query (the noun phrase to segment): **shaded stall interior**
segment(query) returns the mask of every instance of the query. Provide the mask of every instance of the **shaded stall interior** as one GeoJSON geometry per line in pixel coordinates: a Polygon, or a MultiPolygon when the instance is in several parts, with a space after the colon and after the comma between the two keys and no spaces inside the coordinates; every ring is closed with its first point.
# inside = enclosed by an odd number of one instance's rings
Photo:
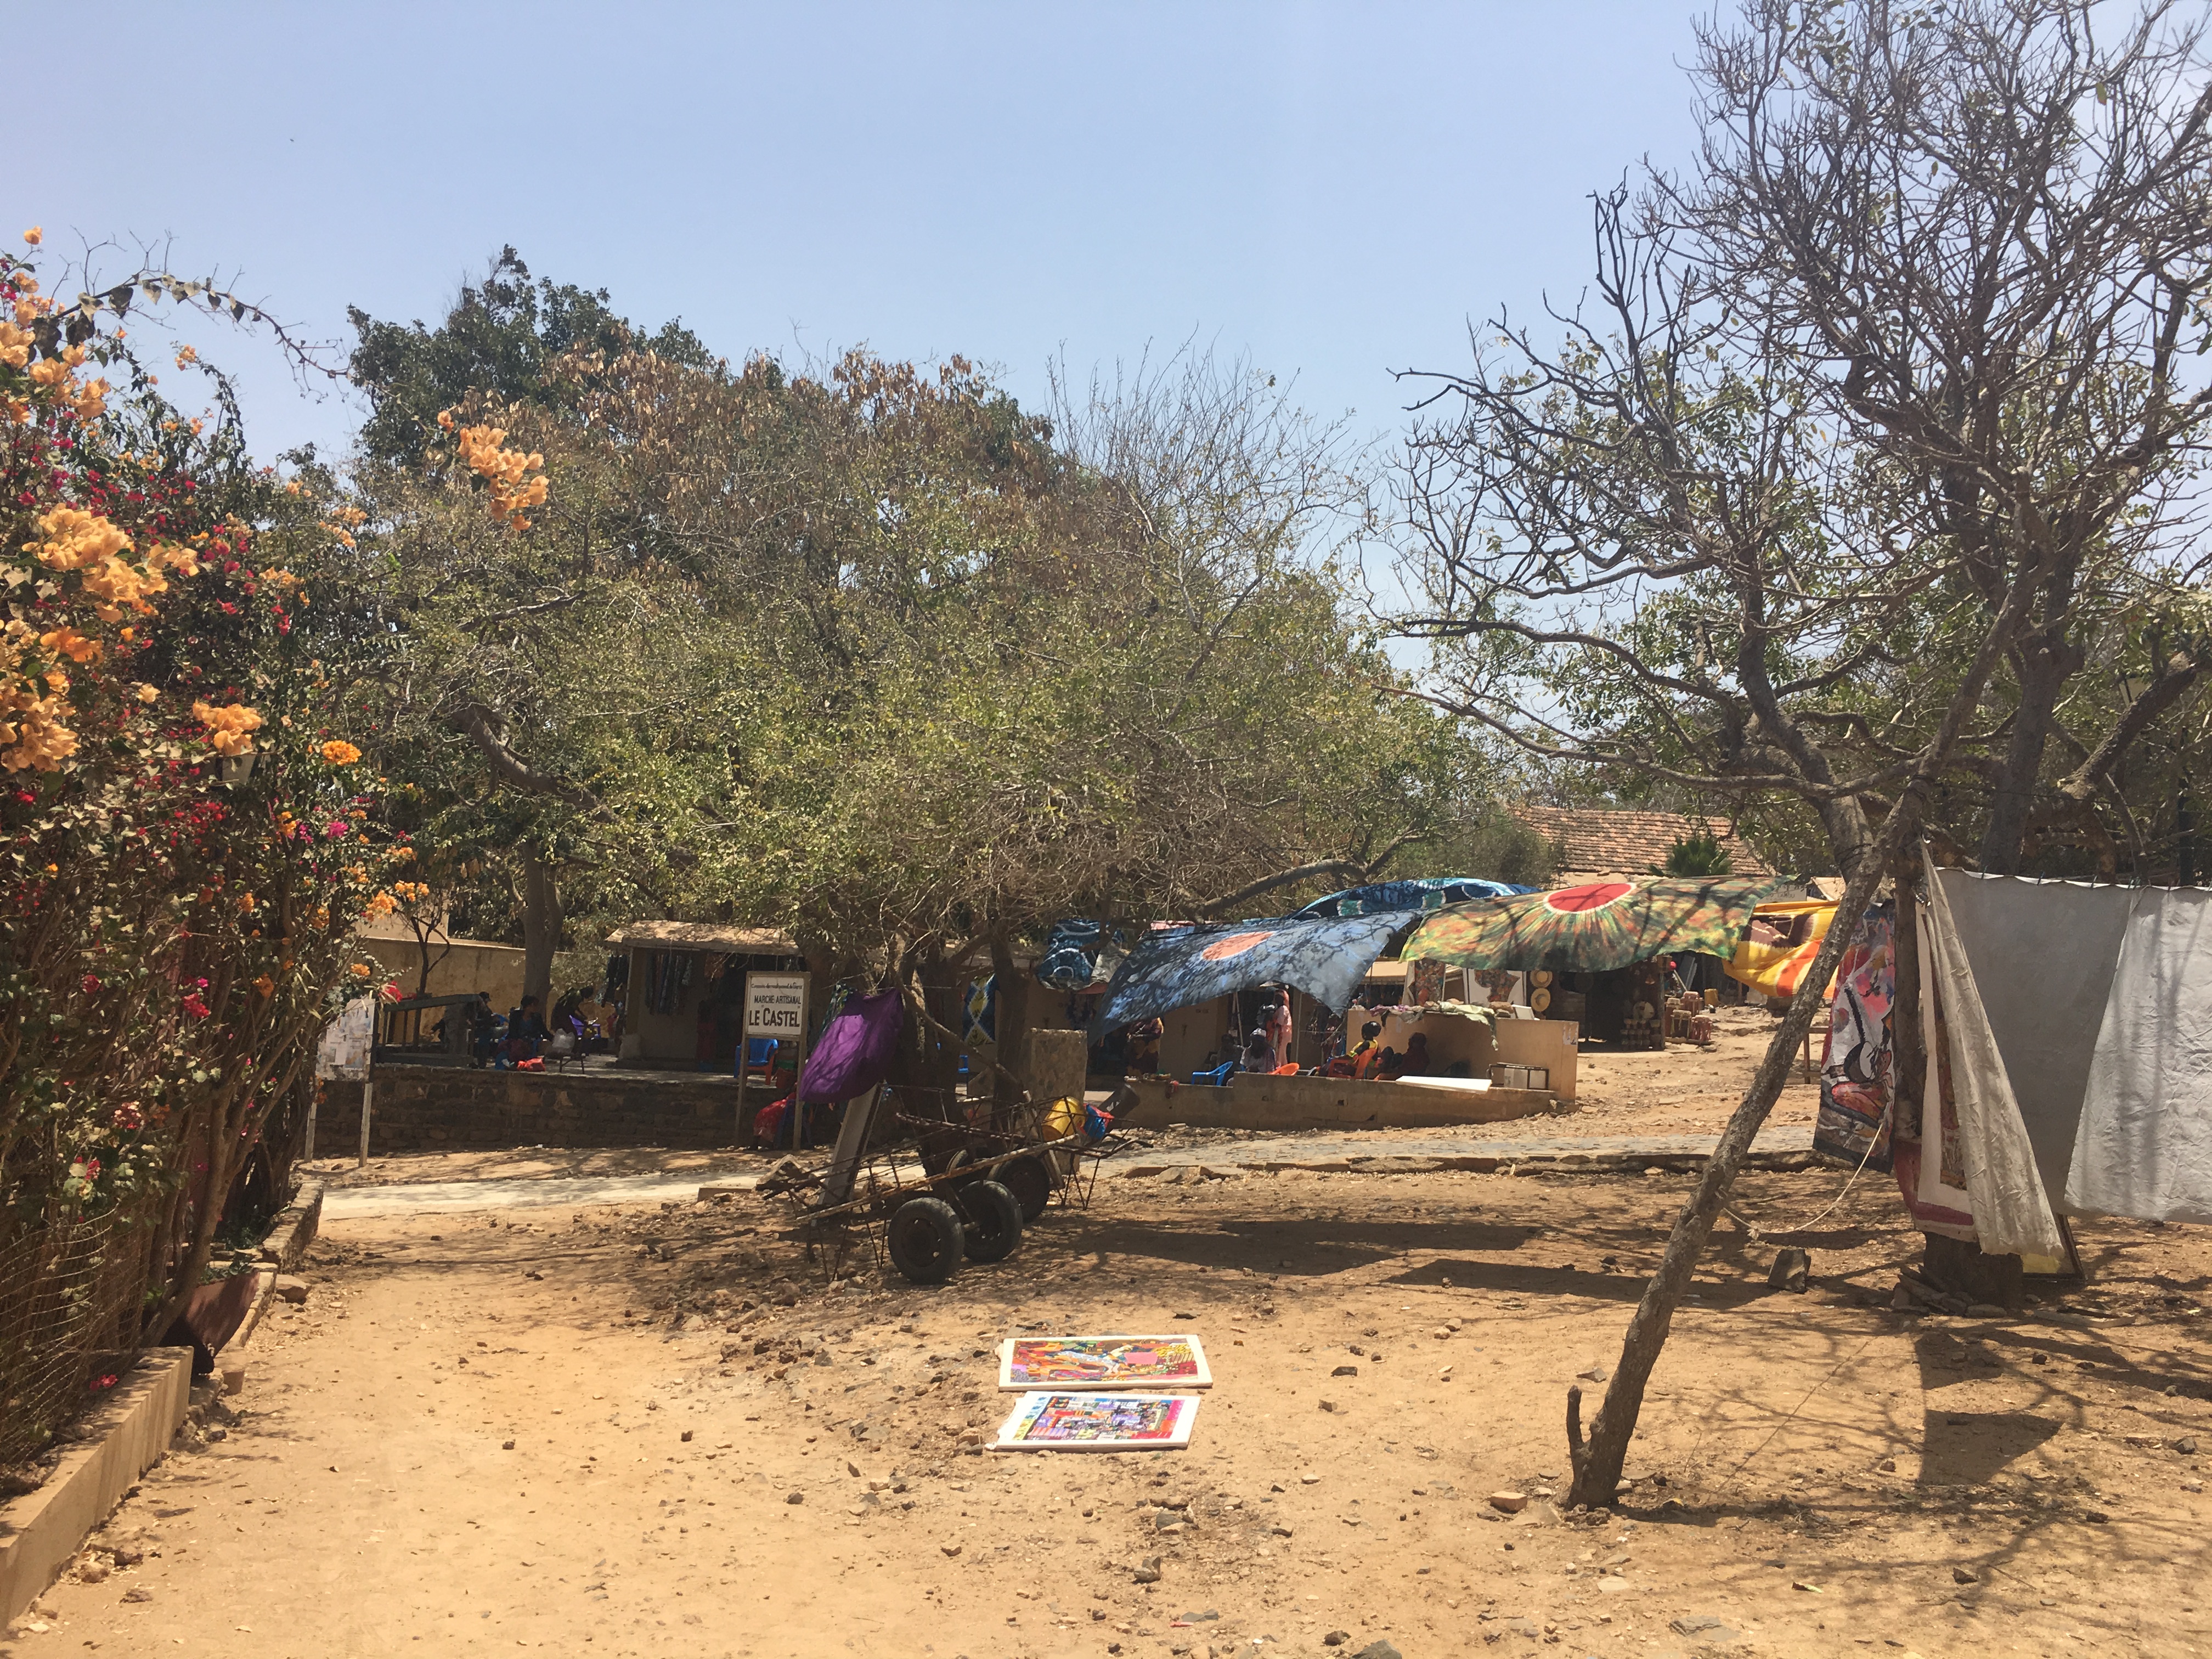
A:
{"type": "Polygon", "coordinates": [[[630,1067],[733,1072],[741,1038],[745,975],[757,972],[804,972],[808,964],[790,937],[778,930],[726,924],[649,921],[629,924],[607,935],[611,977],[623,981],[608,994],[623,1005],[623,1029],[617,1063],[630,1067]]]}

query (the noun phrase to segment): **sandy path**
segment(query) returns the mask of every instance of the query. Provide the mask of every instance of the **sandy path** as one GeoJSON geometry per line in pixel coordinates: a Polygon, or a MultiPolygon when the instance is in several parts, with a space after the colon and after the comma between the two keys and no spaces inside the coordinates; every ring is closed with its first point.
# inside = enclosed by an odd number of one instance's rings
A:
{"type": "MultiPolygon", "coordinates": [[[[2087,1240],[2107,1310],[2147,1322],[2086,1330],[2035,1322],[1905,1322],[1885,1310],[1890,1266],[1914,1244],[1879,1187],[1822,1224],[1812,1295],[1765,1291],[1766,1248],[1725,1233],[1667,1352],[1630,1473],[1648,1477],[1601,1526],[1577,1525],[1540,1499],[1512,1522],[1492,1520],[1483,1495],[1562,1474],[1561,1396],[1573,1372],[1609,1360],[1686,1180],[1293,1175],[1184,1185],[1114,1182],[1089,1214],[1054,1213],[1010,1261],[925,1291],[863,1273],[830,1291],[752,1199],[659,1209],[334,1219],[310,1265],[311,1299],[261,1339],[240,1419],[219,1443],[171,1458],[124,1507],[106,1536],[149,1551],[143,1566],[51,1592],[54,1628],[0,1651],[219,1654],[235,1659],[550,1650],[565,1654],[1013,1656],[1349,1654],[1385,1638],[1408,1659],[1476,1650],[1687,1656],[1719,1638],[1674,1625],[1720,1620],[1743,1653],[2192,1652],[2209,1639],[2195,1577],[2204,1522],[2194,1458],[2161,1443],[2212,1430],[2212,1370],[2191,1310],[2212,1257],[2197,1230],[2099,1228],[2087,1240]],[[963,1453],[962,1438],[1001,1416],[987,1350],[1019,1328],[1199,1330],[1218,1376],[1188,1454],[1022,1457],[963,1453]],[[1139,1586],[1130,1569],[1157,1553],[1163,1582],[1139,1586]]],[[[1743,1206],[1767,1220],[1817,1212],[1837,1185],[1825,1174],[1747,1177],[1743,1206]]]]}

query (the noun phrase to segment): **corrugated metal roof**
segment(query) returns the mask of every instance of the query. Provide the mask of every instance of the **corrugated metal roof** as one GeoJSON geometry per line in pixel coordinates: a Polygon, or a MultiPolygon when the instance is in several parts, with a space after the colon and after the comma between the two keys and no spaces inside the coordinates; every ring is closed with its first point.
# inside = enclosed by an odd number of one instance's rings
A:
{"type": "Polygon", "coordinates": [[[720,923],[643,921],[624,925],[606,936],[607,945],[722,952],[736,954],[796,954],[798,946],[790,936],[780,930],[720,923]]]}

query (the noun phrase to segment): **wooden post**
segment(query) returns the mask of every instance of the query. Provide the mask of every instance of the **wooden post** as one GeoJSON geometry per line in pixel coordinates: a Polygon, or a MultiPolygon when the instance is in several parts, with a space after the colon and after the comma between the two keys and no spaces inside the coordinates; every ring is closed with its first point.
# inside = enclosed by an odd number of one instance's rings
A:
{"type": "Polygon", "coordinates": [[[358,1161],[357,1167],[365,1167],[369,1153],[374,1083],[372,1076],[365,1071],[362,1086],[362,1103],[358,1161]]]}

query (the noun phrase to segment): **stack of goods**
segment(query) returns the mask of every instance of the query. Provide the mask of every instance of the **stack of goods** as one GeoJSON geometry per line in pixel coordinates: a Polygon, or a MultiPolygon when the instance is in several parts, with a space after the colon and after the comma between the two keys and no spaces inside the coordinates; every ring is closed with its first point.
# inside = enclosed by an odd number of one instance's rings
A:
{"type": "Polygon", "coordinates": [[[1674,1039],[1705,1045],[1713,1042],[1713,1023],[1711,1010],[1705,998],[1697,992],[1686,992],[1671,1000],[1668,1036],[1674,1039]]]}
{"type": "Polygon", "coordinates": [[[1161,1389],[1205,1389],[1212,1379],[1196,1336],[1160,1336],[1045,1337],[1009,1339],[1000,1346],[1000,1390],[1020,1395],[994,1443],[992,1449],[1107,1451],[1182,1449],[1188,1445],[1200,1401],[1196,1393],[1144,1392],[1161,1389]]]}

